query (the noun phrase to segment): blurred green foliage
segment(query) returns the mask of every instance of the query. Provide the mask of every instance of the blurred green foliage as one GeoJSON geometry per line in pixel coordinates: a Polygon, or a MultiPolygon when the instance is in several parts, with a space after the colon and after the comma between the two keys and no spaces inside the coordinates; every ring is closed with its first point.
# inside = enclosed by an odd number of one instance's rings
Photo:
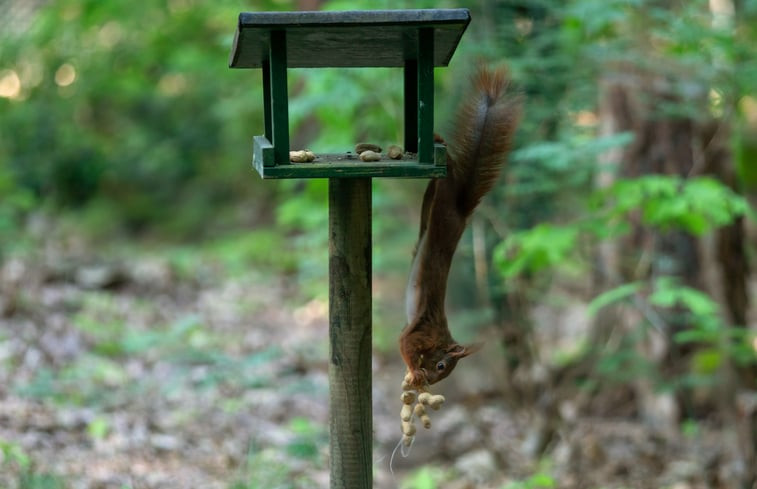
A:
{"type": "Polygon", "coordinates": [[[238,476],[236,481],[229,485],[230,489],[255,489],[259,488],[286,489],[296,489],[314,487],[315,483],[308,475],[292,468],[290,463],[272,448],[259,448],[253,445],[249,451],[242,475],[238,476]]]}
{"type": "MultiPolygon", "coordinates": [[[[227,61],[238,12],[246,10],[291,10],[299,5],[295,0],[230,1],[147,0],[137,9],[127,1],[63,0],[31,8],[4,29],[0,52],[0,196],[0,249],[24,243],[27,217],[41,211],[74,222],[80,231],[108,239],[146,234],[204,242],[200,253],[211,255],[226,269],[239,271],[251,266],[298,277],[309,295],[325,298],[326,180],[263,182],[249,169],[251,136],[262,133],[262,91],[259,71],[228,70],[227,61]]],[[[634,143],[631,132],[603,136],[598,129],[598,93],[607,74],[638,71],[656,74],[668,81],[677,97],[658,105],[659,117],[719,118],[734,128],[733,149],[746,188],[751,184],[751,125],[756,110],[757,50],[757,0],[738,1],[739,16],[713,15],[704,1],[670,5],[648,0],[437,1],[335,0],[322,2],[323,9],[469,7],[473,19],[448,69],[437,69],[436,127],[442,135],[450,133],[449,120],[468,83],[468,76],[479,60],[510,68],[515,91],[524,96],[525,108],[509,169],[485,205],[489,247],[495,247],[495,265],[503,274],[492,289],[506,292],[509,278],[543,272],[581,275],[589,266],[582,244],[615,238],[627,232],[627,217],[639,211],[645,226],[704,234],[749,211],[745,200],[717,181],[656,176],[618,181],[607,190],[593,191],[601,155],[634,143]]],[[[349,148],[357,141],[397,142],[401,137],[401,72],[393,69],[295,69],[288,72],[292,144],[327,151],[349,148]]],[[[375,275],[400,273],[407,268],[417,216],[405,210],[418,207],[424,182],[377,181],[374,186],[375,275]]],[[[170,250],[179,273],[197,256],[198,250],[170,250]]],[[[377,301],[378,322],[402,323],[401,315],[377,301]]],[[[470,263],[473,251],[467,234],[460,246],[456,263],[470,263]]],[[[451,304],[473,302],[463,287],[451,291],[451,304]]],[[[470,266],[458,266],[452,272],[470,283],[470,266]]],[[[377,334],[380,345],[394,345],[393,335],[377,334]]],[[[128,348],[128,342],[119,339],[100,348],[128,348]]],[[[601,171],[617,171],[605,162],[601,171]]]]}
{"type": "MultiPolygon", "coordinates": [[[[498,285],[505,291],[530,287],[524,295],[538,297],[552,278],[587,281],[595,270],[596,246],[631,235],[631,223],[662,235],[679,231],[701,238],[742,217],[755,218],[743,191],[753,193],[752,170],[755,164],[752,142],[757,131],[755,97],[757,93],[757,1],[728,2],[736,11],[713,12],[706,2],[667,3],[643,0],[612,1],[536,2],[530,6],[519,2],[496,2],[496,10],[516,15],[510,29],[495,30],[508,46],[508,64],[528,95],[519,148],[512,155],[507,188],[502,198],[511,204],[498,225],[509,232],[494,248],[494,263],[503,277],[498,285]],[[665,98],[651,90],[638,90],[639,105],[653,101],[650,119],[703,123],[715,119],[724,131],[735,128],[730,147],[741,181],[727,183],[708,177],[658,175],[624,178],[618,161],[608,160],[607,155],[638,143],[631,132],[603,138],[597,117],[604,83],[634,83],[635,76],[647,76],[665,85],[665,98]],[[612,185],[596,190],[594,182],[601,173],[609,173],[612,185]]],[[[624,333],[617,346],[600,354],[599,374],[623,383],[641,377],[664,383],[649,360],[638,352],[649,327],[683,328],[672,336],[678,343],[693,343],[697,347],[683,376],[674,381],[683,386],[718,383],[724,364],[754,365],[753,332],[728,324],[714,297],[679,283],[674,277],[658,277],[649,280],[620,284],[596,297],[588,307],[592,314],[612,303],[624,302],[643,315],[639,327],[624,333]]],[[[500,18],[494,24],[509,25],[500,18]]]]}
{"type": "Polygon", "coordinates": [[[289,454],[297,458],[319,461],[319,454],[320,448],[328,445],[328,436],[324,427],[315,424],[307,418],[299,417],[295,417],[289,423],[289,427],[294,437],[288,444],[286,449],[289,454]]]}
{"type": "Polygon", "coordinates": [[[553,489],[556,485],[556,481],[550,474],[542,472],[538,472],[533,475],[523,480],[515,481],[506,484],[502,489],[553,489]]]}
{"type": "MultiPolygon", "coordinates": [[[[262,123],[258,77],[253,81],[242,72],[228,70],[226,63],[237,15],[242,7],[238,2],[146,1],[137,8],[127,1],[106,2],[70,0],[44,4],[33,14],[24,30],[5,29],[0,49],[2,75],[19,77],[18,93],[0,100],[0,184],[12,183],[29,193],[14,194],[14,201],[28,202],[29,198],[57,212],[86,207],[102,207],[112,228],[136,231],[149,227],[166,235],[209,232],[225,223],[218,209],[238,204],[243,198],[266,190],[253,179],[237,177],[246,171],[251,137],[262,123]]],[[[255,2],[259,8],[273,8],[278,2],[255,2]]]]}
{"type": "Polygon", "coordinates": [[[632,230],[630,226],[634,215],[639,215],[641,224],[649,228],[661,231],[682,230],[695,235],[702,235],[731,222],[738,217],[753,214],[745,198],[739,195],[717,180],[707,177],[684,179],[675,176],[647,175],[634,179],[619,179],[611,186],[588,195],[587,209],[579,214],[575,221],[569,221],[558,224],[540,223],[531,228],[510,234],[494,251],[495,262],[506,277],[510,277],[525,273],[531,274],[582,260],[592,260],[591,256],[581,256],[586,249],[579,246],[580,241],[595,243],[628,235],[632,230]]]}
{"type": "Polygon", "coordinates": [[[599,373],[614,381],[627,382],[642,376],[658,384],[660,388],[668,388],[703,386],[713,386],[722,381],[720,375],[725,364],[744,366],[757,364],[757,358],[753,344],[753,333],[744,328],[733,328],[725,322],[719,304],[707,294],[699,290],[681,284],[678,278],[662,276],[646,282],[642,281],[629,282],[598,295],[589,305],[589,310],[593,315],[604,306],[625,302],[644,313],[644,323],[625,339],[625,347],[606,352],[599,366],[599,373]],[[671,326],[670,322],[685,324],[686,328],[673,333],[673,340],[680,344],[689,344],[697,346],[683,374],[671,381],[662,379],[653,364],[641,355],[637,347],[647,340],[647,329],[656,328],[658,333],[666,333],[671,326]],[[675,311],[668,322],[659,311],[675,311]]]}
{"type": "Polygon", "coordinates": [[[0,483],[11,480],[7,477],[11,474],[17,475],[12,483],[19,489],[64,489],[66,485],[63,479],[51,474],[37,471],[31,459],[19,444],[0,439],[0,483]]]}
{"type": "Polygon", "coordinates": [[[443,481],[450,476],[446,473],[450,471],[434,466],[426,465],[414,471],[406,477],[404,478],[400,487],[402,489],[437,489],[443,481]]]}
{"type": "MultiPolygon", "coordinates": [[[[207,2],[184,0],[143,2],[137,12],[130,3],[69,0],[43,5],[22,28],[8,30],[0,47],[2,77],[18,77],[18,92],[0,100],[0,186],[4,200],[0,217],[0,236],[8,236],[23,224],[22,216],[38,205],[57,213],[76,208],[80,222],[109,237],[115,231],[151,231],[163,236],[204,237],[248,223],[276,223],[284,233],[305,231],[316,246],[325,244],[325,236],[312,231],[325,227],[325,181],[261,183],[248,168],[251,135],[262,132],[261,87],[258,72],[229,70],[225,67],[236,17],[240,10],[287,10],[295,7],[295,1],[207,2]]],[[[597,86],[603,69],[626,62],[661,70],[686,70],[693,75],[690,84],[710,84],[721,102],[751,93],[757,73],[754,63],[753,29],[714,28],[707,10],[697,2],[670,9],[640,0],[554,2],[545,0],[525,5],[515,2],[371,2],[354,0],[325,2],[326,9],[468,6],[474,19],[449,69],[437,70],[439,90],[437,124],[442,133],[476,59],[506,62],[527,102],[517,149],[512,158],[507,196],[514,204],[505,219],[515,230],[547,218],[591,183],[600,153],[631,141],[630,134],[599,138],[593,125],[577,124],[578,117],[595,111],[597,86]]],[[[357,140],[396,141],[400,139],[401,79],[397,70],[290,70],[292,139],[324,151],[349,147],[357,140]]],[[[663,109],[680,113],[701,108],[686,101],[663,109]]],[[[396,189],[396,183],[377,183],[377,200],[396,189]]],[[[391,233],[393,224],[379,211],[375,219],[391,233]]],[[[742,5],[748,15],[756,10],[751,0],[742,5]]]]}
{"type": "Polygon", "coordinates": [[[3,465],[8,466],[14,464],[20,468],[25,469],[29,467],[30,463],[29,457],[17,443],[10,442],[0,439],[0,454],[2,454],[2,459],[1,461],[3,465]]]}
{"type": "MultiPolygon", "coordinates": [[[[229,70],[226,64],[239,11],[291,10],[299,4],[294,0],[145,0],[137,4],[123,0],[58,0],[0,20],[0,253],[27,244],[29,218],[44,212],[104,241],[146,235],[191,241],[190,247],[172,246],[166,251],[180,279],[202,275],[195,262],[209,257],[230,275],[246,269],[297,276],[307,296],[324,298],[327,239],[326,180],[261,182],[250,168],[252,135],[263,133],[262,90],[259,71],[229,70]]],[[[600,192],[593,189],[602,154],[635,143],[631,133],[601,136],[597,113],[604,75],[628,69],[654,73],[669,81],[677,98],[657,106],[659,117],[718,118],[733,131],[732,148],[743,190],[757,190],[757,21],[757,0],[737,0],[738,16],[713,16],[707,2],[661,2],[654,0],[419,0],[329,0],[323,9],[469,7],[474,17],[448,69],[437,69],[436,128],[443,136],[477,61],[507,66],[526,107],[504,181],[484,203],[489,247],[494,247],[495,291],[506,291],[513,278],[560,274],[585,277],[591,266],[584,246],[628,234],[628,216],[638,214],[644,225],[660,231],[680,229],[700,236],[751,212],[745,199],[715,179],[654,176],[620,180],[600,192]]],[[[162,358],[173,367],[169,384],[193,382],[187,372],[195,363],[207,366],[200,388],[271,386],[275,381],[257,370],[279,352],[273,348],[238,358],[219,353],[218,338],[194,316],[143,330],[127,324],[104,295],[93,293],[82,304],[73,322],[92,345],[91,352],[53,370],[42,368],[16,392],[64,403],[101,403],[110,386],[125,386],[128,378],[121,361],[127,357],[162,358]]],[[[291,136],[294,144],[320,151],[343,150],[358,141],[396,142],[401,139],[401,78],[399,70],[289,70],[291,136]]],[[[623,284],[596,297],[589,305],[591,313],[622,301],[678,311],[690,327],[674,335],[677,342],[699,345],[683,383],[711,383],[721,364],[755,362],[749,331],[726,325],[713,298],[665,276],[623,284]]],[[[374,182],[374,276],[406,273],[417,226],[417,212],[425,182],[374,182]]],[[[293,481],[289,466],[276,451],[253,447],[235,488],[312,486],[304,475],[293,481]]],[[[598,373],[623,381],[650,374],[651,366],[633,351],[645,332],[641,327],[601,360],[598,373]]],[[[317,462],[324,432],[305,419],[292,419],[289,427],[295,435],[287,450],[291,456],[317,462]]],[[[62,487],[54,477],[34,473],[27,455],[15,444],[0,442],[3,462],[23,469],[19,487],[62,487]]],[[[394,348],[403,313],[378,299],[377,342],[394,348]]],[[[452,280],[472,284],[470,238],[467,234],[461,243],[452,280]]],[[[437,487],[447,475],[440,470],[424,468],[408,476],[404,487],[437,487]]],[[[506,487],[553,487],[556,483],[543,469],[531,477],[506,487]]],[[[97,417],[87,429],[93,440],[107,435],[109,426],[97,417]]],[[[156,387],[134,384],[135,396],[156,387]]],[[[472,287],[457,287],[450,295],[466,294],[472,287]]],[[[604,165],[602,171],[617,172],[615,165],[604,165]]]]}

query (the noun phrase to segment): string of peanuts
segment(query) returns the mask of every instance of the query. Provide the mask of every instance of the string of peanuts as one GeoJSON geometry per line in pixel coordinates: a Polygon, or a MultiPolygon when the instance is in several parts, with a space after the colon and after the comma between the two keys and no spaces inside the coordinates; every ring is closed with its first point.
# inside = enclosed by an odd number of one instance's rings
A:
{"type": "Polygon", "coordinates": [[[402,390],[401,399],[403,404],[400,415],[401,419],[401,427],[403,435],[402,442],[406,448],[412,444],[416,431],[414,421],[416,418],[420,420],[425,429],[431,428],[431,418],[428,416],[427,407],[438,411],[445,401],[444,395],[434,395],[430,392],[428,384],[418,389],[410,384],[411,374],[408,370],[402,383],[402,390]]]}

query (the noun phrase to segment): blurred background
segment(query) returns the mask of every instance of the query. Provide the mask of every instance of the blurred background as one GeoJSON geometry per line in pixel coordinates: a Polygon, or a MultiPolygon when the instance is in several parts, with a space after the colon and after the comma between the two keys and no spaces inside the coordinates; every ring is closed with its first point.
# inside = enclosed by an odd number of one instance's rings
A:
{"type": "MultiPolygon", "coordinates": [[[[2,0],[0,20],[0,486],[11,488],[328,488],[327,287],[327,180],[262,181],[251,168],[252,136],[264,133],[260,72],[227,69],[228,57],[239,11],[468,7],[473,18],[449,67],[436,69],[436,131],[444,135],[477,61],[508,68],[525,108],[508,168],[472,219],[456,254],[447,298],[451,329],[457,340],[487,343],[434,390],[448,397],[429,430],[420,430],[410,456],[389,458],[399,438],[400,383],[405,369],[395,347],[403,320],[403,291],[418,223],[424,181],[380,179],[373,183],[374,375],[375,486],[382,488],[757,488],[757,322],[754,305],[757,183],[757,0],[570,0],[566,1],[168,0],[2,0]]],[[[344,152],[361,140],[388,144],[402,140],[402,78],[399,69],[289,70],[291,147],[344,152]]]]}

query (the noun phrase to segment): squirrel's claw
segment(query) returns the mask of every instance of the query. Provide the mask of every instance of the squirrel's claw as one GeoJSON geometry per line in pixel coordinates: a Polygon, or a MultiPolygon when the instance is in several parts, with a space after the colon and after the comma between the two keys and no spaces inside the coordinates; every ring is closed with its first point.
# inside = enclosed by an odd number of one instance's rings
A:
{"type": "Polygon", "coordinates": [[[420,388],[428,384],[428,376],[426,370],[422,368],[417,369],[412,369],[409,373],[408,383],[413,387],[420,388]]]}

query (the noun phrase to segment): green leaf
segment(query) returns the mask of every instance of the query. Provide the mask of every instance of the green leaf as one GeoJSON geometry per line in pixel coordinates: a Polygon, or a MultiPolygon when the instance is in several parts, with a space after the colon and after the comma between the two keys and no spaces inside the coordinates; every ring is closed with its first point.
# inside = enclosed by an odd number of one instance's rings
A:
{"type": "Polygon", "coordinates": [[[678,297],[677,292],[679,287],[675,279],[671,277],[661,277],[655,280],[653,293],[648,297],[651,304],[661,307],[671,307],[675,305],[678,297]]]}
{"type": "Polygon", "coordinates": [[[748,202],[721,182],[709,177],[702,177],[683,179],[677,176],[659,175],[648,175],[639,178],[620,180],[600,194],[598,202],[608,208],[608,217],[626,219],[629,213],[641,211],[642,221],[645,225],[663,230],[678,229],[697,235],[702,235],[716,228],[729,224],[736,218],[749,212],[748,202]]]}
{"type": "Polygon", "coordinates": [[[107,419],[100,417],[96,417],[88,424],[87,429],[88,434],[95,440],[100,440],[104,439],[107,434],[109,430],[109,425],[107,419]]]}
{"type": "Polygon", "coordinates": [[[552,224],[544,223],[536,226],[531,229],[513,234],[497,247],[494,254],[495,262],[504,276],[509,277],[525,272],[537,272],[546,268],[552,267],[566,260],[574,250],[579,233],[578,228],[573,226],[557,226],[552,224]]]}
{"type": "Polygon", "coordinates": [[[684,305],[696,316],[702,317],[713,316],[718,313],[719,306],[710,296],[705,293],[695,289],[687,287],[682,287],[679,291],[679,301],[684,305]]]}
{"type": "Polygon", "coordinates": [[[406,478],[401,485],[402,489],[435,489],[440,486],[438,484],[442,477],[442,470],[428,466],[424,466],[406,478]]]}
{"type": "Polygon", "coordinates": [[[673,338],[675,342],[680,344],[693,343],[714,343],[718,341],[720,334],[716,331],[712,331],[695,328],[675,333],[673,338]]]}
{"type": "Polygon", "coordinates": [[[712,317],[718,314],[719,306],[708,294],[690,287],[679,285],[676,280],[670,277],[661,277],[655,281],[655,289],[650,296],[650,302],[655,305],[662,307],[672,307],[679,304],[687,308],[695,316],[701,318],[699,319],[712,317]]]}
{"type": "Polygon", "coordinates": [[[709,349],[705,350],[697,351],[692,358],[692,368],[695,373],[704,374],[713,374],[719,369],[723,361],[723,354],[721,351],[714,349],[709,349]]]}
{"type": "Polygon", "coordinates": [[[553,477],[548,474],[542,473],[538,473],[531,476],[528,480],[527,487],[534,489],[550,489],[555,487],[555,481],[553,477]]]}
{"type": "Polygon", "coordinates": [[[0,461],[0,468],[3,464],[10,463],[15,463],[22,469],[27,469],[31,462],[30,458],[26,453],[21,446],[16,443],[7,441],[0,439],[0,453],[3,457],[0,461]]]}
{"type": "Polygon", "coordinates": [[[608,305],[622,300],[632,296],[642,288],[643,284],[640,282],[632,282],[617,287],[604,292],[595,297],[588,305],[587,312],[590,316],[594,316],[599,310],[608,305]]]}

